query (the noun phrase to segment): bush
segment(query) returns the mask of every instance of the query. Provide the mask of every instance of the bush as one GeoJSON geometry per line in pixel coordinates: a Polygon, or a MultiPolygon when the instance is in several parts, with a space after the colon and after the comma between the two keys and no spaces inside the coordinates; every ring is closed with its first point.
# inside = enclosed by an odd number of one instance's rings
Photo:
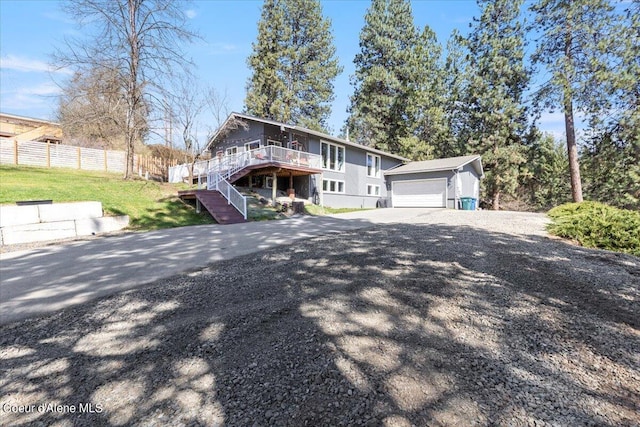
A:
{"type": "Polygon", "coordinates": [[[549,232],[558,236],[575,240],[585,247],[592,247],[627,253],[640,256],[640,212],[621,209],[596,202],[584,202],[580,203],[568,203],[551,209],[548,214],[553,221],[548,228],[549,232]]]}

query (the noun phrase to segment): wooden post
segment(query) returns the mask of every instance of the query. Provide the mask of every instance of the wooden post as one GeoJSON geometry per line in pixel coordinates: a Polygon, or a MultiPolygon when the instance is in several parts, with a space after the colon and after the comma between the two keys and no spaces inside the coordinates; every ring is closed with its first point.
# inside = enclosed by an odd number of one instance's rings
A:
{"type": "Polygon", "coordinates": [[[81,147],[78,147],[77,150],[77,168],[80,169],[81,169],[81,147]]]}
{"type": "Polygon", "coordinates": [[[273,172],[272,177],[272,203],[274,207],[276,206],[277,186],[277,176],[276,172],[273,172]]]}
{"type": "Polygon", "coordinates": [[[108,171],[107,156],[107,151],[108,150],[104,149],[104,171],[106,172],[108,171]]]}
{"type": "Polygon", "coordinates": [[[50,144],[48,141],[46,144],[46,167],[49,168],[51,167],[50,158],[50,144]]]}
{"type": "Polygon", "coordinates": [[[17,139],[14,139],[14,164],[17,165],[19,164],[18,157],[18,143],[17,139]]]}

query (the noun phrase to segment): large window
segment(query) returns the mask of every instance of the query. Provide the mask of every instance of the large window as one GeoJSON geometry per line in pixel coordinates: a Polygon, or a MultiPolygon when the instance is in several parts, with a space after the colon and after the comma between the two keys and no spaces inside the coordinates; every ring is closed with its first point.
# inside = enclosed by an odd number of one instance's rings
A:
{"type": "Polygon", "coordinates": [[[381,160],[380,156],[375,155],[371,154],[367,154],[366,157],[367,172],[367,176],[372,177],[376,177],[376,178],[380,177],[380,166],[381,160]]]}
{"type": "Polygon", "coordinates": [[[345,148],[331,143],[323,142],[321,144],[322,167],[325,169],[343,172],[344,168],[345,148]]]}
{"type": "Polygon", "coordinates": [[[367,184],[367,195],[374,196],[379,196],[380,194],[380,186],[378,185],[367,184]]]}
{"type": "Polygon", "coordinates": [[[334,180],[325,179],[324,181],[323,179],[323,191],[329,193],[345,193],[345,185],[344,181],[334,180]]]}
{"type": "Polygon", "coordinates": [[[226,149],[226,155],[229,156],[237,154],[238,150],[238,147],[236,146],[232,147],[230,147],[226,149]]]}

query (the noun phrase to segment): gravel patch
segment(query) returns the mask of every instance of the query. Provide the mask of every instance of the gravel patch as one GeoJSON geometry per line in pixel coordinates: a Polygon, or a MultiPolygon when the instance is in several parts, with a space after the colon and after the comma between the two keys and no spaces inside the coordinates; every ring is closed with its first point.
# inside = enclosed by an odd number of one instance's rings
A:
{"type": "Polygon", "coordinates": [[[381,224],[361,230],[307,240],[218,263],[202,269],[42,317],[0,326],[0,424],[76,426],[114,425],[347,426],[498,425],[521,426],[640,426],[640,258],[574,246],[546,237],[543,215],[502,212],[467,212],[433,211],[414,218],[411,223],[381,224]]]}

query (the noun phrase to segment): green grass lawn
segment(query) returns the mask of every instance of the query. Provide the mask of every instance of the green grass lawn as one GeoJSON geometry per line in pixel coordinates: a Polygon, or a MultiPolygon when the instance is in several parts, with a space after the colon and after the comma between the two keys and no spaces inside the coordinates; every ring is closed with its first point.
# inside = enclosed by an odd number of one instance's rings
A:
{"type": "Polygon", "coordinates": [[[177,196],[177,191],[188,187],[181,185],[177,185],[140,180],[124,181],[120,174],[106,173],[58,168],[46,168],[0,165],[0,204],[12,204],[16,201],[50,199],[56,202],[87,201],[101,201],[106,215],[130,215],[130,229],[139,230],[148,230],[183,226],[215,223],[208,213],[197,214],[194,208],[182,202],[177,196]]]}

